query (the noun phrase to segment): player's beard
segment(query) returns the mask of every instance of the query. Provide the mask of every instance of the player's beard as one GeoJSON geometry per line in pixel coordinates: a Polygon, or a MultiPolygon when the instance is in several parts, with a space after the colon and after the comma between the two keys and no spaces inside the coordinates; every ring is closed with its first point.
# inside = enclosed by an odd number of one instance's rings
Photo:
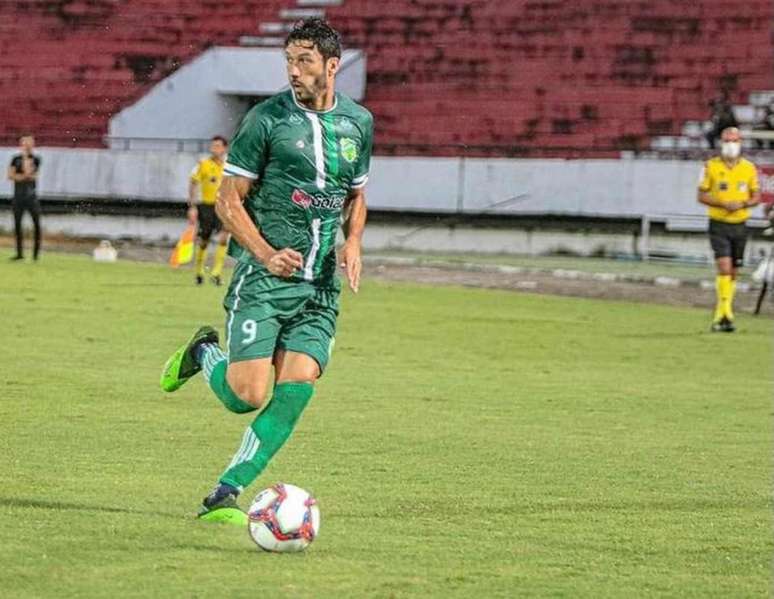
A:
{"type": "Polygon", "coordinates": [[[316,77],[311,85],[300,84],[300,87],[294,89],[295,94],[298,102],[307,106],[313,108],[319,98],[325,95],[327,91],[327,81],[324,73],[317,77],[316,77]]]}

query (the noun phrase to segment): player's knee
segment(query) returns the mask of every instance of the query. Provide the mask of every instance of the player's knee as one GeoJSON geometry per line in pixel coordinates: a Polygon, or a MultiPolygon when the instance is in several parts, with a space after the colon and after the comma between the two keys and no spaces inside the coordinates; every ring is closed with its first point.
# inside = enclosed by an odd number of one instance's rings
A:
{"type": "Polygon", "coordinates": [[[241,378],[237,378],[233,380],[229,377],[229,384],[236,395],[243,401],[258,409],[259,409],[265,404],[267,396],[267,391],[265,385],[258,384],[254,381],[241,378]]]}

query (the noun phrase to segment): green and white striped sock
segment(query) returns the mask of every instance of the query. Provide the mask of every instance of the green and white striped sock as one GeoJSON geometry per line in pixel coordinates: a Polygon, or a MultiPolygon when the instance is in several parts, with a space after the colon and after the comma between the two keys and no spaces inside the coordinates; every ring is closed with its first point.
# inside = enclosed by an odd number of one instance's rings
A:
{"type": "Polygon", "coordinates": [[[273,397],[266,407],[246,430],[243,436],[241,445],[219,482],[230,485],[241,490],[252,483],[290,436],[297,422],[312,396],[315,389],[311,383],[285,382],[276,385],[273,397]]]}
{"type": "Polygon", "coordinates": [[[204,343],[198,349],[198,358],[202,368],[202,372],[208,384],[218,398],[229,411],[236,413],[246,413],[256,410],[253,406],[241,400],[231,388],[227,382],[226,375],[228,364],[228,358],[218,345],[211,343],[204,343]]]}

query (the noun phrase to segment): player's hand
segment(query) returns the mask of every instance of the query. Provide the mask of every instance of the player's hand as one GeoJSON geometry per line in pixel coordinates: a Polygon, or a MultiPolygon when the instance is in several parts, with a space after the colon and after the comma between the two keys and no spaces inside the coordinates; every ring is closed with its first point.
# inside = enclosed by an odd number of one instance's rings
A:
{"type": "Polygon", "coordinates": [[[341,268],[345,271],[350,289],[356,294],[359,289],[360,277],[362,268],[361,253],[361,247],[359,242],[351,241],[347,241],[344,246],[341,253],[341,268]]]}
{"type": "Polygon", "coordinates": [[[285,248],[271,254],[264,264],[271,274],[281,277],[286,278],[293,275],[303,267],[303,256],[298,252],[289,248],[285,248]]]}
{"type": "Polygon", "coordinates": [[[741,202],[732,201],[725,204],[725,208],[730,212],[732,212],[743,208],[745,203],[741,202]]]}
{"type": "Polygon", "coordinates": [[[189,224],[193,225],[196,224],[198,217],[198,209],[194,206],[189,206],[187,213],[187,217],[189,224]]]}

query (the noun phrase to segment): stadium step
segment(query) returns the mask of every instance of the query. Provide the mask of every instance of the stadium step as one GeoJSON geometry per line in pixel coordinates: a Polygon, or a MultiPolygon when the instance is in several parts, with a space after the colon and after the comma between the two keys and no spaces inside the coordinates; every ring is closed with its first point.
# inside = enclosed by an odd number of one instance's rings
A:
{"type": "Polygon", "coordinates": [[[289,22],[264,22],[259,24],[259,29],[260,33],[265,34],[284,34],[290,31],[293,27],[293,23],[289,22]]]}
{"type": "Polygon", "coordinates": [[[343,4],[343,0],[297,0],[298,6],[303,7],[320,7],[339,6],[343,4]]]}
{"type": "Polygon", "coordinates": [[[243,46],[261,46],[272,47],[284,45],[285,38],[273,36],[241,36],[239,39],[239,44],[243,46]]]}
{"type": "Polygon", "coordinates": [[[764,91],[759,91],[751,92],[749,96],[749,101],[751,105],[759,107],[764,107],[774,102],[774,90],[768,90],[764,91]]]}
{"type": "Polygon", "coordinates": [[[325,10],[316,8],[299,8],[297,9],[282,9],[279,13],[280,18],[293,21],[303,19],[316,17],[321,18],[325,18],[325,10]]]}

